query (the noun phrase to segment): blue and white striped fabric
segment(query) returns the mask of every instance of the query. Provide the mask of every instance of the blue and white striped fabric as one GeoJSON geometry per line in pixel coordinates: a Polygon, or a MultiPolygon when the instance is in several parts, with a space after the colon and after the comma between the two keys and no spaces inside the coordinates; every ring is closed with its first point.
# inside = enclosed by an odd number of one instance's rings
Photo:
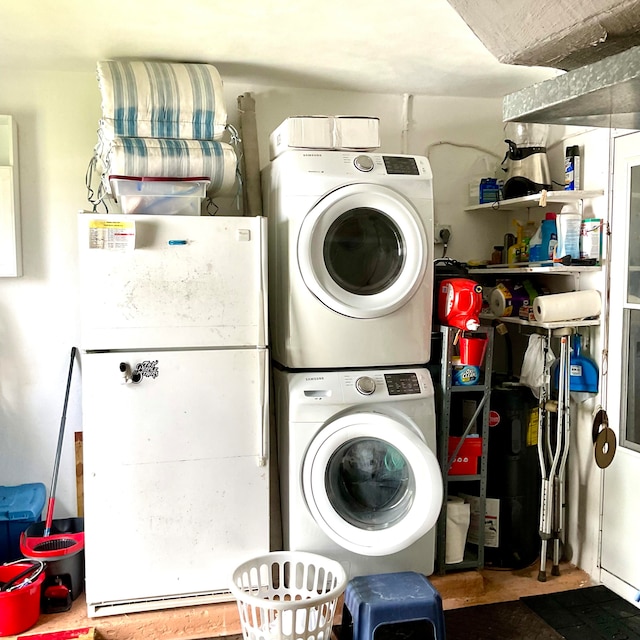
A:
{"type": "Polygon", "coordinates": [[[208,195],[231,193],[235,184],[237,160],[234,149],[227,143],[215,141],[185,140],[123,137],[110,141],[103,147],[99,144],[96,148],[96,156],[100,158],[102,166],[102,181],[107,193],[111,192],[108,176],[115,175],[147,177],[169,177],[173,178],[206,177],[211,181],[208,191],[208,195]]]}
{"type": "Polygon", "coordinates": [[[97,63],[98,82],[102,100],[102,119],[100,124],[103,138],[108,139],[119,137],[154,138],[173,138],[197,140],[217,140],[221,138],[227,125],[227,114],[224,102],[222,81],[216,68],[212,65],[143,61],[102,61],[97,63]]]}

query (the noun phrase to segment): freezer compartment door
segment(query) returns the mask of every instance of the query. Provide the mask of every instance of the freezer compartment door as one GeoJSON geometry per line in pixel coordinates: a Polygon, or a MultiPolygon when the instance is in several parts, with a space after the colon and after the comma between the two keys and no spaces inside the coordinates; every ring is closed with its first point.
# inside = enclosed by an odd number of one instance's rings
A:
{"type": "Polygon", "coordinates": [[[247,350],[83,354],[83,397],[86,567],[86,591],[89,608],[108,603],[130,603],[129,611],[144,610],[146,601],[226,591],[232,570],[244,560],[269,551],[269,464],[261,464],[265,449],[267,351],[247,350]],[[120,370],[121,362],[145,372],[139,384],[125,383],[120,370]]]}
{"type": "Polygon", "coordinates": [[[111,215],[83,213],[78,215],[81,306],[81,345],[84,350],[144,348],[174,348],[266,345],[266,225],[263,217],[163,216],[149,215],[111,215]]]}

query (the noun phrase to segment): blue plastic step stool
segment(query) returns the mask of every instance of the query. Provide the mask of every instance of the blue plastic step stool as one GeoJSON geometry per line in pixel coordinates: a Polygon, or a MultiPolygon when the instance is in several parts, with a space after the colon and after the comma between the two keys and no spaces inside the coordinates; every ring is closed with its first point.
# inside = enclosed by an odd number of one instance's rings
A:
{"type": "Polygon", "coordinates": [[[348,584],[345,592],[342,616],[342,629],[353,623],[353,640],[374,640],[374,631],[381,625],[426,620],[434,626],[434,636],[436,640],[445,640],[446,636],[441,596],[425,576],[416,572],[399,572],[355,577],[348,584]]]}

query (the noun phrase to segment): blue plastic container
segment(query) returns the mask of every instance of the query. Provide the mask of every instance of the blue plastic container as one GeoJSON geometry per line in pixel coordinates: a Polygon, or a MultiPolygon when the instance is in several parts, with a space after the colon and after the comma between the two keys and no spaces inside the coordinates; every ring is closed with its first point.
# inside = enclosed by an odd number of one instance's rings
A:
{"type": "MultiPolygon", "coordinates": [[[[575,334],[572,339],[573,343],[572,351],[570,355],[570,364],[569,387],[571,392],[576,392],[597,393],[599,388],[599,374],[597,364],[591,359],[581,354],[581,334],[575,334]]],[[[551,371],[553,378],[554,389],[557,390],[559,386],[559,358],[552,364],[551,371]]]]}
{"type": "Polygon", "coordinates": [[[0,564],[22,558],[19,543],[20,534],[28,528],[31,524],[39,521],[45,504],[46,496],[46,489],[43,483],[31,483],[15,486],[0,486],[0,564]]]}
{"type": "Polygon", "coordinates": [[[540,254],[539,261],[545,261],[554,258],[554,254],[557,244],[556,213],[547,213],[545,220],[542,221],[541,228],[541,235],[540,254]]]}

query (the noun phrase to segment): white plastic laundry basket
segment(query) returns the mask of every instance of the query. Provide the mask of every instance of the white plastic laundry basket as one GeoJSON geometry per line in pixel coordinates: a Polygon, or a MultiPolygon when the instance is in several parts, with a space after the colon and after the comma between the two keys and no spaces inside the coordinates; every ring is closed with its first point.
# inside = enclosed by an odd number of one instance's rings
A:
{"type": "Polygon", "coordinates": [[[338,599],[346,587],[347,577],[343,568],[338,562],[319,555],[303,552],[273,552],[245,562],[234,571],[230,589],[237,601],[244,638],[248,640],[330,640],[334,616],[338,599]]]}

